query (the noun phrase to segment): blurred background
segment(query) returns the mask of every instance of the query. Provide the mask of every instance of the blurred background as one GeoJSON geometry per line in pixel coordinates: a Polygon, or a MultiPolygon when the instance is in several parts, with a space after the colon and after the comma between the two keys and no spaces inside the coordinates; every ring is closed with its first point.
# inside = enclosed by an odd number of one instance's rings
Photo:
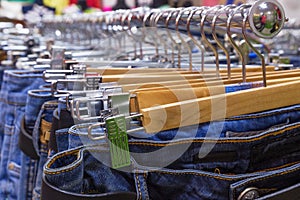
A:
{"type": "MultiPolygon", "coordinates": [[[[0,16],[3,17],[13,18],[22,20],[25,14],[33,9],[37,9],[35,5],[43,6],[39,9],[46,9],[53,12],[56,14],[70,13],[77,12],[91,12],[100,10],[104,11],[108,11],[112,10],[121,9],[133,8],[141,6],[146,6],[156,8],[178,7],[197,6],[211,6],[219,4],[238,4],[247,2],[247,0],[0,0],[0,16]]],[[[286,12],[286,16],[289,18],[300,19],[300,14],[299,10],[300,8],[300,0],[277,0],[282,3],[284,7],[286,12]]]]}

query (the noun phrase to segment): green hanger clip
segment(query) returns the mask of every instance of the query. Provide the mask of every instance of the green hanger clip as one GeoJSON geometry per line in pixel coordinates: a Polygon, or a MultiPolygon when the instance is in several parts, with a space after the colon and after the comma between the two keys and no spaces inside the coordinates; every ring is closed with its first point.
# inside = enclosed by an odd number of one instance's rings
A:
{"type": "Polygon", "coordinates": [[[110,152],[111,156],[112,168],[116,169],[128,166],[131,165],[129,148],[127,131],[126,126],[126,120],[124,115],[117,115],[119,116],[110,117],[106,119],[106,127],[107,137],[109,141],[110,152]]]}

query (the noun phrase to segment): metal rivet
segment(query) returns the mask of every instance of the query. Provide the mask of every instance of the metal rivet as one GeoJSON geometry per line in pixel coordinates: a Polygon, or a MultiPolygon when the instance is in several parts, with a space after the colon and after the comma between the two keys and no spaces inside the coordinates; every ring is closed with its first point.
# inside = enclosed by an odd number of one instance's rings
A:
{"type": "Polygon", "coordinates": [[[259,198],[259,193],[258,188],[252,187],[248,188],[246,188],[239,196],[237,200],[253,200],[259,198]]]}
{"type": "Polygon", "coordinates": [[[10,170],[13,170],[14,168],[14,164],[12,163],[11,162],[8,166],[9,171],[10,170]]]}

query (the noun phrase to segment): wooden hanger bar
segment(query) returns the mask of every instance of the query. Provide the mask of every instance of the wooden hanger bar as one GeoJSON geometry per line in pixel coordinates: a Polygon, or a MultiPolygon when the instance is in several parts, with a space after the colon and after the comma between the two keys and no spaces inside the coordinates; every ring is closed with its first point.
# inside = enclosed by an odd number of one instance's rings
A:
{"type": "MultiPolygon", "coordinates": [[[[176,71],[180,73],[200,73],[196,71],[191,71],[182,69],[174,68],[166,68],[168,69],[160,68],[154,68],[156,69],[150,68],[94,68],[88,67],[87,70],[89,72],[93,72],[98,73],[101,75],[119,75],[129,73],[153,73],[157,72],[158,73],[165,72],[169,72],[176,71]]],[[[252,67],[250,66],[246,68],[247,72],[260,72],[262,71],[261,67],[252,67]]],[[[232,67],[231,72],[236,72],[241,73],[243,69],[239,68],[233,68],[232,67]]],[[[276,67],[272,66],[267,66],[266,69],[268,71],[274,71],[276,67]]],[[[214,73],[215,75],[215,70],[209,69],[208,69],[204,71],[206,72],[204,73],[214,73]]],[[[220,72],[223,73],[227,73],[227,69],[221,69],[220,72]]]]}
{"type": "MultiPolygon", "coordinates": [[[[196,80],[188,80],[180,81],[175,83],[175,81],[169,84],[165,82],[158,83],[154,84],[144,84],[140,85],[137,87],[133,85],[124,85],[124,91],[130,91],[132,92],[137,91],[156,90],[165,89],[166,87],[170,89],[181,88],[188,88],[192,87],[193,88],[206,86],[209,82],[210,85],[217,85],[219,84],[224,85],[240,83],[242,82],[242,78],[241,75],[236,77],[233,76],[231,80],[224,79],[223,82],[220,82],[220,79],[214,79],[196,80]]],[[[276,71],[267,73],[267,79],[269,80],[273,79],[284,78],[295,77],[300,76],[300,69],[295,69],[297,70],[276,71]]],[[[260,73],[248,73],[247,76],[247,82],[254,82],[261,81],[262,79],[262,74],[260,73]]]]}
{"type": "Polygon", "coordinates": [[[154,133],[160,131],[191,125],[218,120],[223,120],[226,118],[239,115],[257,112],[284,107],[300,103],[300,80],[292,82],[277,84],[266,87],[258,88],[231,93],[206,97],[190,100],[173,103],[154,107],[141,109],[143,125],[148,133],[154,133]]]}
{"type": "MultiPolygon", "coordinates": [[[[102,76],[102,82],[118,82],[122,84],[122,85],[126,84],[145,83],[150,82],[171,81],[187,79],[187,80],[194,79],[202,79],[204,75],[206,77],[206,81],[210,79],[210,77],[214,79],[216,78],[216,74],[214,73],[206,73],[186,74],[182,74],[175,72],[174,73],[170,72],[172,73],[167,73],[141,74],[137,74],[133,73],[133,74],[113,75],[108,75],[102,76]]],[[[221,78],[227,79],[227,73],[223,73],[221,78]]],[[[237,72],[235,73],[239,74],[236,76],[241,76],[241,74],[237,72]]],[[[232,75],[232,78],[234,78],[234,75],[232,75]]],[[[270,70],[272,69],[271,67],[270,70]]]]}
{"type": "MultiPolygon", "coordinates": [[[[211,91],[213,91],[213,95],[223,94],[225,93],[225,85],[224,85],[206,86],[199,87],[195,87],[193,88],[189,87],[178,89],[179,88],[173,89],[166,88],[163,90],[156,90],[136,91],[132,93],[135,95],[135,101],[132,101],[136,104],[131,107],[132,110],[137,107],[140,109],[149,108],[156,105],[162,105],[167,104],[193,99],[205,97],[210,96],[211,91]]],[[[290,78],[284,78],[271,80],[267,80],[268,85],[272,85],[300,80],[300,77],[294,77],[290,78]]],[[[226,85],[227,86],[231,86],[230,85],[226,85]]],[[[139,112],[140,111],[134,111],[139,112]]]]}
{"type": "MultiPolygon", "coordinates": [[[[199,84],[204,85],[204,81],[205,82],[217,81],[221,79],[214,76],[215,77],[209,78],[206,77],[204,80],[203,76],[201,79],[186,79],[182,78],[181,80],[163,81],[142,83],[126,84],[124,84],[121,82],[118,84],[121,85],[123,89],[123,91],[140,90],[147,90],[150,88],[157,90],[155,89],[164,89],[165,87],[174,86],[176,87],[176,85],[180,87],[190,87],[190,84],[194,85],[195,84],[199,84]]],[[[236,82],[241,82],[242,80],[242,76],[239,72],[237,75],[233,74],[230,81],[237,79],[236,82]]],[[[257,76],[261,77],[261,72],[251,72],[246,74],[248,75],[246,76],[257,76]]],[[[227,80],[227,73],[226,75],[223,79],[223,76],[222,79],[227,80]]],[[[277,70],[276,73],[280,73],[277,70]]]]}

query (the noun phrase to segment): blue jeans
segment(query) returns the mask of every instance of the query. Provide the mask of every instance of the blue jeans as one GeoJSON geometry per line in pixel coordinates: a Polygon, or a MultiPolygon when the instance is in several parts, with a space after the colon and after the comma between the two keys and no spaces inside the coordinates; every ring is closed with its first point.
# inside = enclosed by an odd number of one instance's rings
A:
{"type": "Polygon", "coordinates": [[[48,157],[48,143],[50,138],[50,134],[52,127],[53,112],[58,106],[58,102],[56,101],[46,101],[42,106],[38,115],[33,132],[33,140],[34,146],[38,148],[38,152],[39,158],[37,165],[37,170],[35,174],[35,179],[32,199],[36,200],[40,199],[40,194],[42,178],[42,174],[43,166],[45,163],[48,157]]]}
{"type": "Polygon", "coordinates": [[[129,143],[132,152],[152,151],[169,145],[169,152],[149,157],[132,153],[132,165],[119,171],[110,168],[110,155],[105,144],[94,146],[78,147],[57,154],[46,163],[44,169],[45,178],[54,186],[69,192],[89,194],[93,193],[105,193],[121,191],[126,192],[135,192],[140,199],[237,199],[248,188],[255,188],[259,198],[299,183],[300,179],[300,149],[298,145],[300,140],[300,122],[267,131],[251,137],[212,139],[203,143],[203,138],[195,139],[190,143],[189,139],[181,139],[173,142],[135,141],[129,143]],[[173,156],[172,152],[182,148],[186,144],[190,144],[189,148],[172,163],[162,168],[160,163],[173,156]],[[214,148],[204,157],[199,157],[200,147],[205,143],[214,143],[214,148]]]}
{"type": "Polygon", "coordinates": [[[40,72],[9,70],[4,73],[1,91],[0,94],[0,107],[1,111],[0,116],[1,121],[0,124],[0,134],[3,139],[1,146],[0,175],[0,199],[17,199],[22,197],[19,194],[20,188],[26,184],[24,177],[20,177],[22,160],[21,157],[22,153],[18,145],[20,130],[20,123],[25,111],[27,92],[30,90],[38,88],[43,82],[42,75],[40,72]]]}
{"type": "MultiPolygon", "coordinates": [[[[0,90],[2,85],[4,72],[7,68],[8,70],[8,67],[2,66],[0,66],[0,90]]],[[[0,144],[2,144],[4,135],[2,134],[0,134],[0,144]]],[[[0,153],[1,151],[2,145],[0,145],[0,153]]],[[[0,161],[1,159],[1,153],[0,155],[0,161]]]]}
{"type": "MultiPolygon", "coordinates": [[[[147,138],[147,133],[141,132],[131,135],[129,144],[131,155],[134,161],[133,168],[139,172],[132,171],[124,174],[109,168],[109,157],[104,141],[98,141],[98,147],[90,147],[99,153],[94,153],[87,147],[74,147],[81,144],[89,145],[94,143],[87,138],[87,125],[75,125],[69,131],[68,141],[70,149],[56,155],[46,163],[44,170],[45,178],[54,186],[67,191],[78,193],[88,193],[92,190],[96,193],[104,193],[118,190],[123,191],[134,191],[143,199],[189,199],[236,199],[246,188],[241,186],[251,187],[242,182],[255,178],[259,184],[263,177],[269,175],[273,182],[272,175],[278,174],[279,179],[275,179],[276,191],[294,184],[294,179],[290,180],[281,172],[290,168],[296,168],[287,176],[299,175],[298,165],[300,148],[296,146],[299,136],[299,111],[300,105],[259,113],[235,117],[228,119],[224,122],[216,122],[187,127],[180,130],[172,130],[160,132],[147,138]],[[195,137],[189,137],[196,127],[195,137]],[[101,177],[98,181],[94,179],[101,177]],[[220,132],[213,132],[220,129],[220,132]],[[66,177],[67,182],[63,181],[66,177]]],[[[268,187],[269,183],[262,184],[258,186],[260,195],[265,195],[275,191],[268,187]]],[[[94,134],[98,134],[102,131],[96,129],[94,134]]]]}
{"type": "MultiPolygon", "coordinates": [[[[27,135],[30,135],[32,138],[32,132],[33,134],[34,127],[37,122],[40,110],[44,110],[43,104],[47,101],[52,100],[53,98],[50,91],[48,90],[31,90],[29,91],[28,92],[27,101],[25,109],[24,120],[24,124],[27,135]]],[[[32,199],[32,192],[34,187],[34,183],[36,178],[36,172],[37,168],[38,160],[32,159],[27,155],[23,153],[22,152],[21,173],[21,183],[27,183],[20,187],[19,194],[20,199],[32,199]]]]}

